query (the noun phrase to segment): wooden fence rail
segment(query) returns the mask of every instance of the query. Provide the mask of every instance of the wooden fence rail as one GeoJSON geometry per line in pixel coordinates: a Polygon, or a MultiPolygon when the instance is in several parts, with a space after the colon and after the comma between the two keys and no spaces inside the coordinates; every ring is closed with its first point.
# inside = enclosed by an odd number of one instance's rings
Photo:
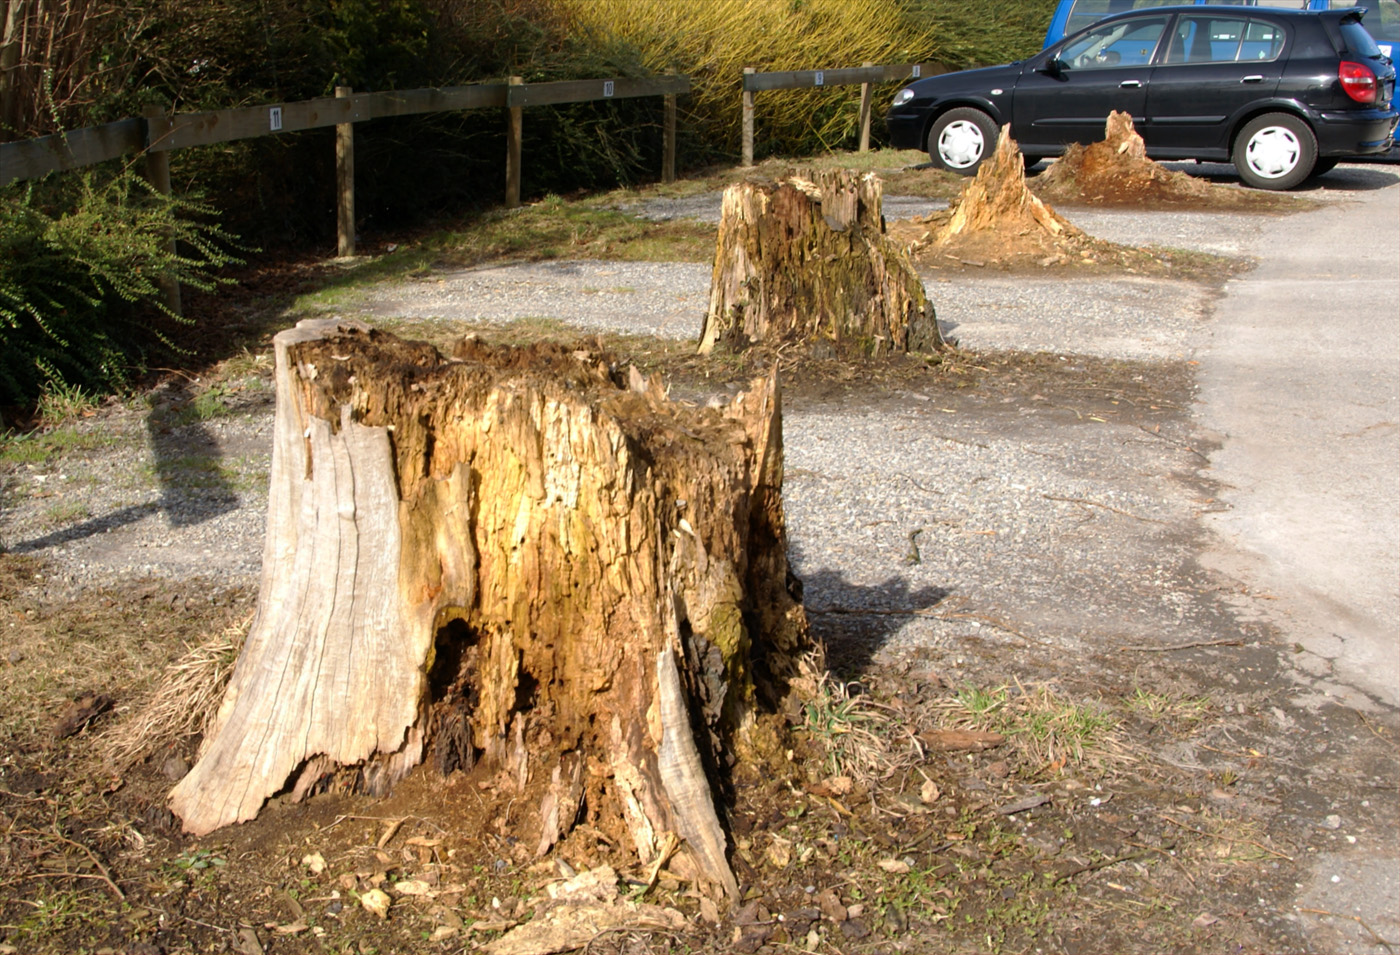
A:
{"type": "Polygon", "coordinates": [[[19,142],[0,144],[0,185],[96,164],[145,151],[153,153],[332,126],[337,127],[336,150],[339,188],[338,247],[341,255],[353,254],[353,178],[353,124],[381,118],[492,107],[509,109],[512,120],[508,125],[507,204],[518,205],[520,176],[519,110],[526,107],[658,95],[665,97],[662,179],[669,182],[675,178],[676,96],[691,91],[690,78],[684,74],[642,78],[623,78],[534,83],[514,82],[356,94],[348,88],[337,88],[337,96],[289,103],[130,119],[19,142]]]}
{"type": "Polygon", "coordinates": [[[859,118],[860,124],[860,152],[867,151],[869,147],[871,116],[871,93],[872,85],[946,73],[950,69],[937,63],[885,65],[865,64],[861,67],[768,72],[759,72],[747,67],[743,72],[742,162],[745,167],[754,165],[754,94],[763,91],[860,84],[862,88],[859,118]]]}

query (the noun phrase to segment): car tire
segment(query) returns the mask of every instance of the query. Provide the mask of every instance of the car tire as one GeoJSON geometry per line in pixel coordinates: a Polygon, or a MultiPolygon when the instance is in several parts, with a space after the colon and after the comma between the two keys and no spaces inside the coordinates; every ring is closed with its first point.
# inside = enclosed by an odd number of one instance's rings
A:
{"type": "Polygon", "coordinates": [[[974,175],[984,159],[991,155],[995,148],[998,132],[997,124],[989,115],[978,109],[967,107],[951,109],[937,118],[930,130],[927,143],[930,160],[935,167],[966,176],[974,175]]]}
{"type": "Polygon", "coordinates": [[[1311,128],[1299,118],[1287,113],[1272,113],[1261,115],[1246,123],[1237,136],[1232,151],[1232,159],[1242,181],[1251,187],[1269,190],[1285,190],[1297,186],[1311,176],[1317,162],[1317,142],[1311,128]]]}

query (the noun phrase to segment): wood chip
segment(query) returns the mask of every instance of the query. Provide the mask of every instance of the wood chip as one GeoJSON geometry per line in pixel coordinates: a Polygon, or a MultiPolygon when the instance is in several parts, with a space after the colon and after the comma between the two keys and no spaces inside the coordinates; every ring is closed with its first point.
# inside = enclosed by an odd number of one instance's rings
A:
{"type": "Polygon", "coordinates": [[[1004,815],[1013,815],[1050,802],[1050,797],[1041,793],[1037,793],[998,807],[998,812],[1004,815]]]}

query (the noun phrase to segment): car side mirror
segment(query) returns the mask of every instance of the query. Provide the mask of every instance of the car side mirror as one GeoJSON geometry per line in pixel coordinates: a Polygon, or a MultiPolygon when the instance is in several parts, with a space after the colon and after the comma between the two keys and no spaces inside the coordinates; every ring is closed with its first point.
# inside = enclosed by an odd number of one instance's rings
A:
{"type": "Polygon", "coordinates": [[[1065,72],[1068,67],[1067,63],[1060,57],[1056,56],[1050,58],[1040,67],[1038,71],[1049,75],[1056,76],[1065,72]]]}

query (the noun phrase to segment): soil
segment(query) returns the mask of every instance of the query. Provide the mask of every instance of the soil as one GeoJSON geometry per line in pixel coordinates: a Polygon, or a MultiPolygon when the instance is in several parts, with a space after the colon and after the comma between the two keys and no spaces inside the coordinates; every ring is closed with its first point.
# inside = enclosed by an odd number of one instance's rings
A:
{"type": "MultiPolygon", "coordinates": [[[[1199,468],[1210,449],[1190,421],[1194,384],[1189,364],[953,351],[936,359],[784,365],[785,406],[792,421],[832,419],[853,468],[867,452],[856,432],[873,421],[882,443],[938,444],[946,457],[1007,446],[1096,481],[1093,495],[1044,484],[1024,498],[1064,513],[1045,546],[1029,520],[1004,533],[978,523],[996,515],[954,506],[950,496],[1008,478],[989,457],[974,472],[891,474],[864,510],[844,503],[822,513],[835,541],[796,528],[815,500],[835,502],[819,471],[789,438],[789,491],[808,608],[833,668],[823,695],[787,713],[789,771],[760,779],[737,775],[727,816],[743,898],[734,907],[697,892],[681,873],[637,865],[630,850],[581,825],[546,859],[534,860],[509,781],[479,769],[442,778],[423,766],[386,798],[322,794],[297,805],[275,799],[255,821],[194,840],[180,833],[164,797],[195,756],[199,735],[184,735],[123,766],[107,759],[114,732],[137,719],[191,647],[247,627],[256,581],[193,546],[184,576],[84,581],[59,553],[0,553],[0,590],[6,639],[0,667],[4,743],[0,763],[0,952],[472,952],[545,908],[545,887],[607,863],[618,871],[622,895],[681,912],[685,927],[604,926],[586,951],[1301,951],[1333,938],[1362,951],[1392,950],[1385,926],[1355,926],[1351,913],[1299,909],[1299,887],[1348,844],[1390,845],[1397,827],[1397,714],[1289,702],[1289,647],[1265,624],[1238,611],[1233,585],[1198,566],[1199,514],[1213,507],[1214,490],[1199,468]],[[906,477],[951,516],[911,528],[905,514],[878,519],[881,495],[892,514],[906,477]],[[904,546],[869,569],[814,557],[881,534],[904,546]],[[71,736],[54,734],[74,698],[88,692],[116,700],[71,736]],[[990,547],[972,580],[958,576],[956,554],[990,547]],[[383,918],[363,906],[376,888],[393,902],[383,918]],[[972,746],[951,731],[990,733],[972,746]]],[[[696,401],[735,385],[771,357],[757,353],[708,361],[658,348],[643,360],[668,373],[674,397],[696,401]]],[[[6,508],[44,483],[75,478],[95,459],[131,463],[131,446],[118,440],[32,461],[4,458],[6,508]]],[[[270,417],[270,395],[249,384],[224,411],[250,433],[270,417]]],[[[75,433],[118,436],[144,416],[119,406],[93,411],[75,433]]],[[[305,267],[269,277],[287,286],[314,281],[305,267]]],[[[209,434],[190,424],[172,429],[172,440],[209,434]]]]}

